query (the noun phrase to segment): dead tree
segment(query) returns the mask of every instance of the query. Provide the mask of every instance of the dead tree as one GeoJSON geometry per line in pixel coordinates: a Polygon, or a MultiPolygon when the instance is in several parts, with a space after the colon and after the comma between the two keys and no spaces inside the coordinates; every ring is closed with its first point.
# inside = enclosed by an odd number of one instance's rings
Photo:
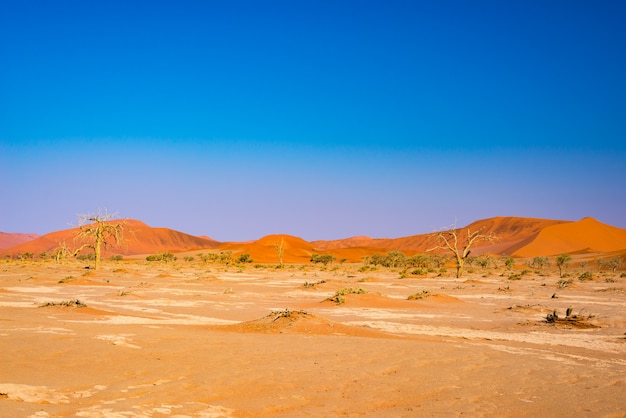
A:
{"type": "Polygon", "coordinates": [[[278,257],[279,261],[279,267],[281,268],[283,267],[283,263],[284,243],[284,236],[281,240],[280,243],[276,241],[274,243],[274,247],[278,257]]]}
{"type": "Polygon", "coordinates": [[[125,221],[114,222],[115,213],[109,213],[105,210],[99,210],[98,213],[79,215],[79,230],[76,235],[76,239],[82,242],[87,241],[73,253],[76,255],[85,248],[89,248],[93,249],[95,257],[95,270],[99,269],[100,265],[102,248],[112,244],[119,245],[123,239],[123,233],[125,229],[125,221]]]}
{"type": "Polygon", "coordinates": [[[440,244],[428,250],[429,252],[438,249],[442,249],[451,251],[455,257],[456,265],[456,277],[461,278],[463,274],[463,270],[465,262],[470,253],[470,249],[476,242],[487,241],[491,242],[498,239],[494,232],[487,234],[483,233],[484,228],[481,228],[476,231],[472,232],[467,228],[465,237],[460,237],[461,229],[457,229],[455,224],[448,229],[436,232],[433,235],[440,244]]]}

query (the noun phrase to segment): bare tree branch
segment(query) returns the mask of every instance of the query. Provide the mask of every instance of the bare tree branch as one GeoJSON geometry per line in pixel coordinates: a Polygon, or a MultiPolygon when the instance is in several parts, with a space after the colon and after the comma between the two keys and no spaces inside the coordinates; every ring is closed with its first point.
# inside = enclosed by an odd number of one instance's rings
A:
{"type": "Polygon", "coordinates": [[[125,221],[115,222],[112,220],[116,217],[117,213],[109,213],[105,210],[100,209],[97,213],[79,215],[79,230],[74,239],[82,242],[87,241],[72,254],[75,256],[85,248],[93,248],[95,256],[95,270],[99,268],[101,257],[102,245],[105,249],[110,245],[119,245],[124,238],[125,221]]]}
{"type": "Polygon", "coordinates": [[[456,278],[462,277],[464,264],[471,251],[470,250],[475,243],[486,241],[492,242],[498,239],[495,233],[483,234],[484,227],[472,232],[468,227],[466,231],[466,236],[462,243],[466,244],[461,248],[459,248],[459,241],[460,229],[457,229],[455,224],[447,229],[436,232],[432,235],[441,243],[426,251],[429,252],[439,249],[448,250],[452,252],[455,257],[456,263],[456,278]]]}

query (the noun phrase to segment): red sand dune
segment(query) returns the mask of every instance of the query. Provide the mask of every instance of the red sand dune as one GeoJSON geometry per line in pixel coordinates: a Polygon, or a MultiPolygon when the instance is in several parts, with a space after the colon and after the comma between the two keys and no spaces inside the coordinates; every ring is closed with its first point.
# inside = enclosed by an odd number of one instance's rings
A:
{"type": "MultiPolygon", "coordinates": [[[[626,230],[604,224],[592,218],[585,218],[579,221],[570,221],[515,217],[496,217],[477,221],[465,227],[458,228],[460,240],[465,236],[467,228],[472,232],[480,230],[485,234],[493,233],[498,237],[498,241],[477,243],[472,251],[472,255],[480,255],[485,253],[523,257],[552,255],[569,252],[610,252],[626,249],[626,230]]],[[[316,247],[325,249],[333,253],[355,248],[348,248],[356,242],[363,251],[383,253],[392,250],[400,250],[408,254],[424,252],[438,245],[432,233],[391,239],[374,239],[366,237],[356,237],[343,240],[325,241],[317,241],[313,243],[316,247]]]]}
{"type": "Polygon", "coordinates": [[[545,256],[563,253],[588,252],[611,252],[626,249],[626,230],[604,224],[592,218],[585,218],[579,221],[552,225],[543,229],[528,243],[515,251],[513,255],[520,257],[545,256]]]}
{"type": "MultiPolygon", "coordinates": [[[[125,223],[126,229],[123,242],[120,247],[110,246],[104,251],[104,255],[120,254],[124,255],[149,254],[165,251],[178,252],[204,248],[214,248],[219,245],[218,241],[213,241],[165,228],[153,228],[138,220],[119,220],[125,223]]],[[[51,252],[58,248],[63,242],[70,249],[79,247],[81,243],[75,240],[78,227],[66,230],[58,231],[47,234],[31,241],[2,251],[3,254],[17,254],[27,252],[38,254],[45,251],[51,252]]]]}
{"type": "Polygon", "coordinates": [[[36,234],[18,233],[10,233],[0,232],[0,251],[9,248],[31,241],[39,237],[40,236],[36,234]]]}
{"type": "Polygon", "coordinates": [[[220,244],[219,249],[233,251],[235,255],[246,253],[250,254],[254,261],[258,263],[278,263],[279,261],[276,245],[283,242],[283,263],[309,263],[312,254],[330,254],[335,256],[337,261],[345,259],[346,262],[361,262],[364,257],[380,251],[375,248],[365,248],[361,247],[349,248],[343,248],[327,250],[303,239],[298,237],[282,234],[264,236],[256,241],[241,243],[224,243],[220,244]]]}
{"type": "MultiPolygon", "coordinates": [[[[104,255],[119,254],[127,255],[150,254],[164,251],[179,252],[206,249],[218,251],[231,250],[236,255],[248,252],[257,263],[279,263],[278,255],[274,245],[283,242],[283,263],[308,263],[312,254],[333,254],[337,261],[359,262],[365,257],[376,253],[383,254],[392,250],[399,250],[408,255],[425,252],[438,244],[436,237],[432,233],[396,238],[384,238],[378,239],[362,236],[339,240],[307,242],[301,238],[288,235],[269,235],[256,241],[223,243],[202,237],[193,236],[165,228],[153,228],[137,220],[125,220],[128,230],[122,247],[109,247],[104,255]]],[[[602,253],[626,250],[626,230],[607,225],[591,218],[586,218],[579,221],[569,221],[514,217],[497,217],[477,221],[465,227],[458,228],[461,244],[468,228],[472,232],[480,229],[486,234],[493,232],[500,238],[494,242],[477,243],[472,251],[473,256],[488,253],[498,255],[512,255],[518,257],[544,256],[565,253],[598,252],[602,253]]],[[[52,251],[64,241],[68,247],[79,247],[74,240],[76,228],[51,233],[7,249],[0,250],[0,254],[14,254],[26,252],[37,254],[44,251],[52,251]]]]}
{"type": "MultiPolygon", "coordinates": [[[[460,240],[465,236],[467,228],[472,232],[481,230],[486,234],[494,232],[499,238],[495,243],[486,242],[475,245],[473,253],[479,255],[484,253],[503,254],[509,254],[536,236],[540,231],[549,226],[569,222],[565,221],[516,217],[496,217],[478,221],[458,229],[460,240]]],[[[313,242],[316,248],[332,250],[354,247],[360,247],[372,249],[377,249],[373,252],[381,252],[393,250],[399,250],[409,253],[421,253],[433,248],[437,245],[437,239],[433,236],[434,232],[392,239],[387,238],[377,239],[366,237],[355,237],[342,240],[326,241],[317,241],[313,242]]]]}
{"type": "Polygon", "coordinates": [[[283,249],[283,263],[308,263],[312,254],[315,252],[313,248],[312,244],[298,237],[283,234],[267,235],[256,241],[241,243],[225,243],[220,245],[220,250],[230,250],[237,254],[242,253],[247,253],[251,255],[255,262],[264,263],[278,263],[279,261],[276,245],[282,245],[283,249]]]}

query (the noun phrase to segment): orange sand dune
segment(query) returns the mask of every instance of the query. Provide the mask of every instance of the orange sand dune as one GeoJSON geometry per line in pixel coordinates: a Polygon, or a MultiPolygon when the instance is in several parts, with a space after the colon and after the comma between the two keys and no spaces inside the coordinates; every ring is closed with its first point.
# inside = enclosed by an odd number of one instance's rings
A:
{"type": "MultiPolygon", "coordinates": [[[[493,243],[488,242],[477,244],[473,252],[476,256],[484,253],[503,254],[509,254],[535,237],[540,231],[549,226],[570,222],[566,221],[533,218],[511,217],[495,217],[474,222],[466,227],[458,228],[461,242],[468,228],[471,232],[481,230],[486,234],[493,232],[499,237],[498,241],[493,243]]],[[[400,250],[408,254],[424,252],[436,246],[437,242],[432,233],[429,233],[391,239],[387,238],[354,237],[341,240],[325,241],[317,241],[313,243],[317,249],[331,250],[361,247],[372,249],[377,249],[373,252],[383,252],[393,250],[400,250]]]]}
{"type": "Polygon", "coordinates": [[[335,262],[343,261],[351,263],[356,262],[361,262],[363,258],[380,251],[380,249],[359,247],[349,248],[347,247],[327,250],[301,238],[293,236],[281,234],[264,236],[256,241],[240,243],[221,243],[218,248],[223,251],[228,250],[233,251],[235,255],[246,253],[250,254],[254,261],[258,263],[279,263],[276,245],[283,242],[283,262],[288,263],[309,263],[312,254],[329,254],[335,256],[335,262]]]}
{"type": "Polygon", "coordinates": [[[27,242],[32,241],[40,236],[36,234],[14,233],[10,233],[0,232],[0,250],[7,249],[21,244],[27,242]]]}
{"type": "MultiPolygon", "coordinates": [[[[607,225],[588,217],[578,222],[533,218],[511,217],[496,217],[477,221],[465,227],[458,229],[461,245],[467,230],[474,231],[482,230],[484,234],[494,233],[498,237],[497,241],[476,244],[472,252],[474,256],[487,253],[503,255],[514,255],[520,257],[551,255],[567,252],[585,251],[604,252],[626,249],[626,230],[607,225]]],[[[427,251],[438,244],[431,233],[392,239],[369,239],[359,236],[358,244],[383,252],[393,250],[400,250],[408,254],[427,251]]],[[[355,240],[351,239],[322,242],[316,242],[316,246],[333,250],[346,248],[355,240]]]]}
{"type": "Polygon", "coordinates": [[[312,254],[315,252],[312,245],[308,242],[298,237],[283,234],[267,235],[256,241],[243,243],[224,243],[219,246],[219,250],[232,250],[235,254],[244,253],[250,253],[255,262],[262,263],[278,263],[279,260],[276,246],[282,243],[283,253],[283,262],[288,263],[308,263],[312,254]]]}
{"type": "MultiPolygon", "coordinates": [[[[332,254],[337,261],[360,262],[365,257],[376,253],[383,254],[392,250],[401,250],[408,256],[434,249],[439,243],[433,233],[422,234],[398,238],[373,238],[362,236],[339,240],[307,242],[301,238],[288,235],[269,235],[255,241],[222,243],[206,238],[193,236],[165,228],[153,228],[137,220],[125,220],[128,229],[123,247],[109,247],[104,255],[119,254],[126,255],[149,254],[165,251],[180,252],[204,249],[225,250],[233,251],[236,255],[248,252],[257,263],[279,263],[275,245],[283,242],[283,263],[308,263],[312,254],[332,254]]],[[[477,243],[472,250],[472,255],[490,254],[523,257],[553,255],[568,252],[611,252],[626,249],[626,230],[607,225],[590,218],[575,222],[569,221],[514,217],[496,217],[477,221],[465,227],[459,228],[459,246],[463,245],[467,229],[472,232],[480,230],[485,234],[494,233],[498,236],[498,241],[477,243]]],[[[74,239],[77,229],[71,229],[51,233],[22,244],[0,251],[0,255],[30,252],[37,254],[52,251],[64,242],[70,248],[77,248],[81,244],[74,239]]]]}
{"type": "MultiPolygon", "coordinates": [[[[110,246],[104,251],[104,255],[120,254],[124,255],[143,254],[148,254],[165,251],[177,252],[203,248],[213,248],[219,246],[218,242],[205,239],[165,228],[153,228],[138,220],[119,220],[125,223],[126,229],[124,236],[124,241],[120,247],[110,246]]],[[[58,248],[62,242],[70,249],[81,247],[81,242],[74,239],[79,228],[73,228],[66,230],[58,231],[47,234],[28,242],[3,250],[2,254],[17,254],[27,252],[38,254],[42,252],[51,252],[58,248]]]]}
{"type": "Polygon", "coordinates": [[[585,218],[579,221],[548,226],[539,232],[532,241],[515,251],[513,255],[520,257],[545,256],[563,253],[584,252],[611,252],[626,249],[626,230],[604,224],[592,218],[585,218]]]}

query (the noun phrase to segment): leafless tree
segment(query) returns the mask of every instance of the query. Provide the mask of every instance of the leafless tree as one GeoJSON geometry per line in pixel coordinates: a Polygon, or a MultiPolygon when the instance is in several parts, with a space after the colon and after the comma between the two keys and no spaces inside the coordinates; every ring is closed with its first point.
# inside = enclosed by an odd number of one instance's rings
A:
{"type": "Polygon", "coordinates": [[[71,255],[72,255],[72,253],[68,248],[65,242],[65,241],[58,243],[58,247],[55,250],[52,255],[53,258],[57,264],[64,262],[65,258],[71,255]]]}
{"type": "Polygon", "coordinates": [[[278,257],[279,261],[279,265],[282,269],[283,265],[283,261],[284,245],[284,237],[282,237],[280,243],[276,241],[274,243],[274,247],[278,257]]]}
{"type": "Polygon", "coordinates": [[[78,220],[79,229],[75,238],[81,242],[87,241],[73,253],[76,255],[85,248],[90,248],[94,250],[95,260],[95,270],[99,269],[100,265],[102,246],[106,247],[113,244],[118,246],[122,242],[125,225],[125,221],[114,221],[117,213],[109,213],[105,210],[100,210],[96,213],[80,215],[78,220]]]}
{"type": "Polygon", "coordinates": [[[462,229],[457,229],[454,225],[449,228],[433,234],[439,244],[427,251],[433,251],[437,249],[443,249],[451,251],[455,257],[456,265],[456,278],[462,277],[464,265],[470,253],[471,247],[478,242],[485,241],[493,242],[498,239],[495,233],[493,232],[487,234],[483,233],[484,229],[483,227],[472,233],[468,227],[464,237],[462,237],[462,229]]]}

